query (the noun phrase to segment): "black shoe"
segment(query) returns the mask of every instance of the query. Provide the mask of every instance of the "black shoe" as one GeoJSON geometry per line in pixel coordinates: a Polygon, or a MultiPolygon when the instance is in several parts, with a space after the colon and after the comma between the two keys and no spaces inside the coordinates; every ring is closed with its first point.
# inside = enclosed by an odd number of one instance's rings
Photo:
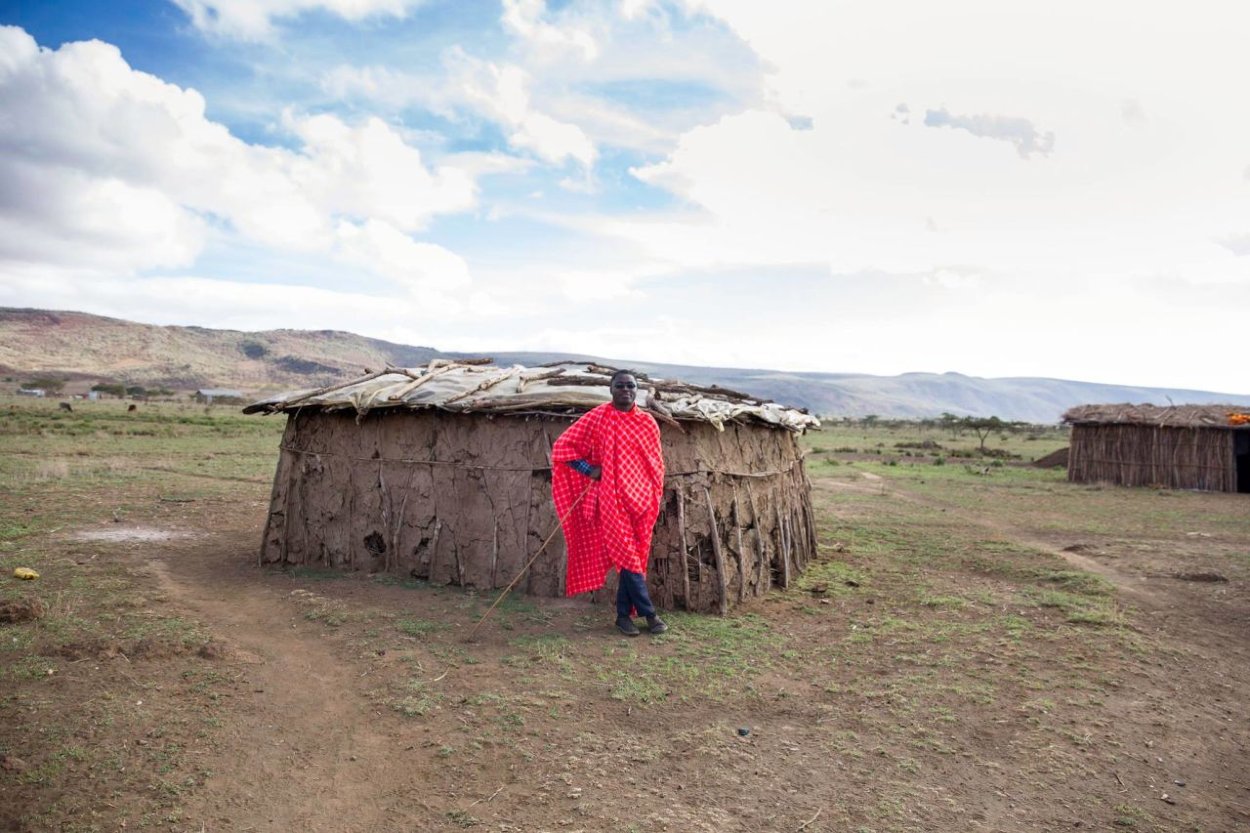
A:
{"type": "Polygon", "coordinates": [[[655,615],[647,617],[647,620],[650,634],[661,634],[665,632],[669,629],[667,624],[662,621],[658,616],[655,615]]]}
{"type": "Polygon", "coordinates": [[[641,631],[636,626],[631,618],[627,617],[617,617],[615,624],[617,629],[623,634],[627,636],[634,637],[640,635],[641,631]]]}

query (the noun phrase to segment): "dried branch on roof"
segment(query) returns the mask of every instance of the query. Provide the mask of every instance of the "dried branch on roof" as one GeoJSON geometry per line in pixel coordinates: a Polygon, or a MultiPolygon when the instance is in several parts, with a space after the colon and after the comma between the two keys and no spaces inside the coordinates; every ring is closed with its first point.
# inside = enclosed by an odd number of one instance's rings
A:
{"type": "Polygon", "coordinates": [[[1070,424],[1126,424],[1165,427],[1191,427],[1234,428],[1241,427],[1234,416],[1245,410],[1244,406],[1226,405],[1193,405],[1163,406],[1126,404],[1096,404],[1077,406],[1064,413],[1063,421],[1070,424]]]}
{"type": "MultiPolygon", "coordinates": [[[[312,391],[304,390],[272,397],[246,407],[245,413],[289,411],[298,407],[330,410],[352,408],[362,417],[371,410],[391,408],[426,409],[481,413],[553,412],[567,409],[569,413],[580,413],[610,400],[609,379],[614,370],[592,363],[579,366],[563,362],[552,368],[498,368],[481,359],[455,360],[439,359],[422,368],[389,368],[355,380],[312,391]]],[[[820,424],[806,412],[717,386],[707,387],[637,375],[648,395],[639,397],[639,404],[666,424],[676,425],[682,421],[706,422],[720,428],[730,421],[752,421],[800,432],[820,424]]]]}

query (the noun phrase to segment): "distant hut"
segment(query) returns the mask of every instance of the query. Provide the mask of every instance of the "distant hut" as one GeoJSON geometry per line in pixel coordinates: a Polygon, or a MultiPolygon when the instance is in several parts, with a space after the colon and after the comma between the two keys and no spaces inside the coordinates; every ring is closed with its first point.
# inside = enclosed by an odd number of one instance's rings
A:
{"type": "MultiPolygon", "coordinates": [[[[260,556],[262,564],[308,565],[386,573],[488,591],[508,585],[557,523],[550,495],[552,442],[582,413],[610,400],[610,369],[592,365],[501,368],[480,363],[436,361],[421,369],[390,368],[343,385],[282,395],[252,404],[244,411],[288,414],[260,556]]],[[[724,613],[741,600],[789,583],[817,553],[817,542],[808,481],[796,436],[819,422],[807,413],[717,387],[707,388],[639,375],[639,403],[660,421],[666,468],[666,487],[654,536],[648,580],[653,598],[664,608],[724,613]]],[[[518,586],[534,596],[563,596],[566,554],[559,534],[518,586]]]]}
{"type": "Polygon", "coordinates": [[[231,403],[242,402],[245,397],[242,391],[232,389],[216,388],[202,388],[195,391],[195,397],[197,401],[207,405],[212,405],[216,401],[223,403],[231,403]]]}
{"type": "Polygon", "coordinates": [[[1062,419],[1072,426],[1068,473],[1070,481],[1083,482],[1103,481],[1123,485],[1250,493],[1250,415],[1245,407],[1213,405],[1168,407],[1124,404],[1120,405],[1084,405],[1067,410],[1062,419]]]}

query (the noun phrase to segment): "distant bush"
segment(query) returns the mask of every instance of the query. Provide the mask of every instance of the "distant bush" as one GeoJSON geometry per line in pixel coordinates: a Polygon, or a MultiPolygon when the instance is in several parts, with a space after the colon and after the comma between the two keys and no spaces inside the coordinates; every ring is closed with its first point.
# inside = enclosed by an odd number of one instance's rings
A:
{"type": "Polygon", "coordinates": [[[284,356],[275,361],[276,366],[286,371],[303,375],[328,374],[335,375],[339,372],[337,368],[294,356],[284,356]]]}
{"type": "Polygon", "coordinates": [[[248,359],[259,359],[267,355],[269,351],[267,347],[260,342],[252,340],[244,340],[240,345],[241,350],[248,359]]]}
{"type": "Polygon", "coordinates": [[[54,394],[59,393],[64,387],[66,379],[48,376],[36,376],[24,380],[20,383],[24,388],[31,389],[38,388],[54,394]]]}
{"type": "Polygon", "coordinates": [[[121,398],[126,395],[126,387],[119,383],[99,383],[92,386],[90,390],[94,392],[106,394],[121,398]]]}
{"type": "Polygon", "coordinates": [[[943,448],[940,444],[932,440],[927,439],[922,441],[909,441],[897,442],[893,445],[899,449],[910,449],[933,450],[943,448]]]}

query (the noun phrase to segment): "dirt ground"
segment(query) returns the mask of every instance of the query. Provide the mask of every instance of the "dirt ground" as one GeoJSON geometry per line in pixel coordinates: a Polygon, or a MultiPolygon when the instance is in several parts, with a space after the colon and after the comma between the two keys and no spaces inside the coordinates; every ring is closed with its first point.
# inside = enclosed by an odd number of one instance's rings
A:
{"type": "Polygon", "coordinates": [[[272,572],[255,565],[268,487],[242,482],[231,493],[192,499],[136,498],[125,517],[96,519],[20,537],[2,554],[4,571],[39,552],[47,617],[0,627],[10,667],[0,686],[0,831],[444,831],[952,831],[1158,830],[1232,833],[1250,828],[1250,505],[1244,497],[1091,489],[1042,474],[934,478],[856,463],[822,466],[811,464],[824,556],[801,582],[724,618],[672,614],[670,635],[629,640],[614,634],[609,610],[578,600],[509,599],[470,644],[464,636],[493,598],[379,576],[272,572]],[[88,584],[104,607],[90,611],[74,609],[74,581],[88,584]]]}

